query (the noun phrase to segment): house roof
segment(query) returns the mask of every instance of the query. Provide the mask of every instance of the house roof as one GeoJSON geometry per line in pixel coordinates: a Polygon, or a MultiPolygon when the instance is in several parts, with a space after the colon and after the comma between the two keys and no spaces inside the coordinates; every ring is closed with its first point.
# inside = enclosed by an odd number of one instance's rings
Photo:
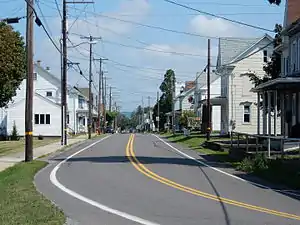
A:
{"type": "Polygon", "coordinates": [[[218,57],[220,60],[220,65],[223,65],[229,63],[237,56],[243,52],[247,49],[248,49],[256,43],[261,39],[261,37],[259,38],[220,38],[219,41],[219,53],[218,57]]]}
{"type": "MultiPolygon", "coordinates": [[[[204,73],[200,75],[197,79],[197,85],[199,89],[203,88],[207,83],[207,73],[204,73]]],[[[212,83],[220,77],[220,74],[218,74],[215,72],[211,72],[210,77],[210,79],[211,83],[212,83]]]]}
{"type": "Polygon", "coordinates": [[[219,66],[230,63],[238,58],[254,46],[267,37],[269,40],[273,40],[273,38],[267,34],[263,35],[264,36],[253,38],[220,38],[219,41],[218,65],[219,66]]]}

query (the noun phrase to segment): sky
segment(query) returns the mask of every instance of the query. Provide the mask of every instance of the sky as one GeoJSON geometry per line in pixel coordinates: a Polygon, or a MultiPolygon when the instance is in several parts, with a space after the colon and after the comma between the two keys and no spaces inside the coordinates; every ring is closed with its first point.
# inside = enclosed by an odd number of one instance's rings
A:
{"type": "MultiPolygon", "coordinates": [[[[218,37],[259,37],[264,35],[266,31],[240,25],[221,19],[209,16],[174,5],[161,0],[94,0],[94,4],[68,4],[68,32],[69,36],[68,47],[68,58],[73,62],[78,62],[85,77],[88,77],[89,61],[89,44],[84,43],[75,48],[71,47],[86,41],[80,37],[92,35],[100,38],[93,46],[93,58],[103,57],[109,59],[104,62],[103,69],[107,78],[107,85],[112,87],[113,100],[121,107],[121,111],[132,111],[143,102],[148,106],[148,95],[152,106],[155,102],[157,93],[166,69],[174,69],[177,81],[183,81],[194,80],[197,72],[201,72],[207,63],[207,37],[211,37],[211,62],[215,63],[218,52],[218,37]],[[169,30],[184,32],[185,34],[173,32],[169,30]],[[153,28],[158,27],[163,29],[153,28]]],[[[174,1],[200,10],[268,29],[273,30],[275,24],[283,22],[284,4],[279,6],[270,5],[267,0],[254,0],[250,1],[232,0],[174,0],[174,1]]],[[[44,67],[49,66],[53,74],[60,78],[60,54],[55,48],[41,27],[34,26],[34,61],[41,60],[44,67]]],[[[58,0],[58,10],[54,0],[35,0],[35,7],[38,15],[58,47],[61,34],[61,21],[60,14],[62,7],[62,0],[58,0]]],[[[26,16],[26,4],[24,0],[0,0],[0,18],[20,16],[26,16]]],[[[83,87],[88,87],[88,81],[82,76],[71,68],[68,72],[68,84],[83,87]]],[[[95,61],[93,65],[93,74],[94,88],[96,89],[98,85],[99,62],[95,61]]],[[[12,26],[25,37],[26,22],[24,18],[19,23],[12,26]]],[[[273,33],[268,33],[273,37],[273,33]]]]}

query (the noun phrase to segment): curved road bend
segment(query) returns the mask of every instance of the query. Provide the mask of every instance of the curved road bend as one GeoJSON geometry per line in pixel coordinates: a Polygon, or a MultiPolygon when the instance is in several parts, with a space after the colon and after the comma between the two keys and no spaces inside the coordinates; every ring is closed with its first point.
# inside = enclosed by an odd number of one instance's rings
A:
{"type": "Polygon", "coordinates": [[[265,189],[233,178],[206,167],[202,166],[191,160],[182,157],[177,154],[169,147],[152,135],[146,135],[138,134],[134,135],[116,134],[98,143],[94,140],[75,148],[52,159],[50,165],[38,173],[35,180],[38,189],[48,198],[55,202],[75,224],[90,225],[122,225],[126,224],[165,225],[248,225],[258,224],[263,225],[293,225],[300,224],[300,201],[269,189],[265,189]],[[83,149],[67,161],[62,163],[63,159],[83,149]],[[52,172],[51,182],[49,177],[52,172]]]}

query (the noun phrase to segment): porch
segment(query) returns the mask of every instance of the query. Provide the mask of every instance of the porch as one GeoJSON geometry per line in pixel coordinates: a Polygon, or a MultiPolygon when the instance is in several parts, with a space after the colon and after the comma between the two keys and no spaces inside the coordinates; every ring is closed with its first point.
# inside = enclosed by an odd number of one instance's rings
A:
{"type": "Polygon", "coordinates": [[[284,138],[300,138],[300,77],[287,77],[285,78],[278,78],[262,84],[252,90],[257,93],[257,102],[258,106],[260,106],[262,110],[257,110],[257,135],[261,134],[271,136],[281,136],[284,138]],[[280,121],[281,131],[278,135],[277,126],[277,117],[280,116],[280,121]],[[260,111],[262,111],[262,122],[261,119],[260,111]],[[262,123],[262,132],[261,129],[261,121],[262,123]]]}

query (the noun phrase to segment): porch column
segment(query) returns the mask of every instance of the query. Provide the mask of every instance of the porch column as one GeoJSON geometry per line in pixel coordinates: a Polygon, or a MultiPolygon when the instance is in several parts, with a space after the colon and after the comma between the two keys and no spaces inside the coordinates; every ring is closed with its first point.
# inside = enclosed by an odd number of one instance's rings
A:
{"type": "Polygon", "coordinates": [[[277,136],[277,90],[275,90],[274,93],[274,136],[277,136]]]}
{"type": "Polygon", "coordinates": [[[268,102],[268,135],[270,136],[272,132],[271,131],[272,120],[271,119],[271,91],[269,91],[267,92],[268,102]]]}
{"type": "Polygon", "coordinates": [[[286,131],[285,114],[285,93],[281,92],[280,95],[280,99],[281,115],[281,135],[284,137],[286,137],[285,132],[286,134],[285,130],[286,131]]]}
{"type": "Polygon", "coordinates": [[[296,123],[300,123],[300,95],[299,97],[300,93],[298,91],[296,94],[296,123]]]}
{"type": "Polygon", "coordinates": [[[260,132],[260,94],[258,91],[257,96],[257,133],[259,136],[260,132]]]}
{"type": "Polygon", "coordinates": [[[267,114],[266,116],[267,112],[266,99],[266,92],[263,92],[263,105],[262,103],[263,107],[263,134],[266,135],[267,133],[267,114]]]}

